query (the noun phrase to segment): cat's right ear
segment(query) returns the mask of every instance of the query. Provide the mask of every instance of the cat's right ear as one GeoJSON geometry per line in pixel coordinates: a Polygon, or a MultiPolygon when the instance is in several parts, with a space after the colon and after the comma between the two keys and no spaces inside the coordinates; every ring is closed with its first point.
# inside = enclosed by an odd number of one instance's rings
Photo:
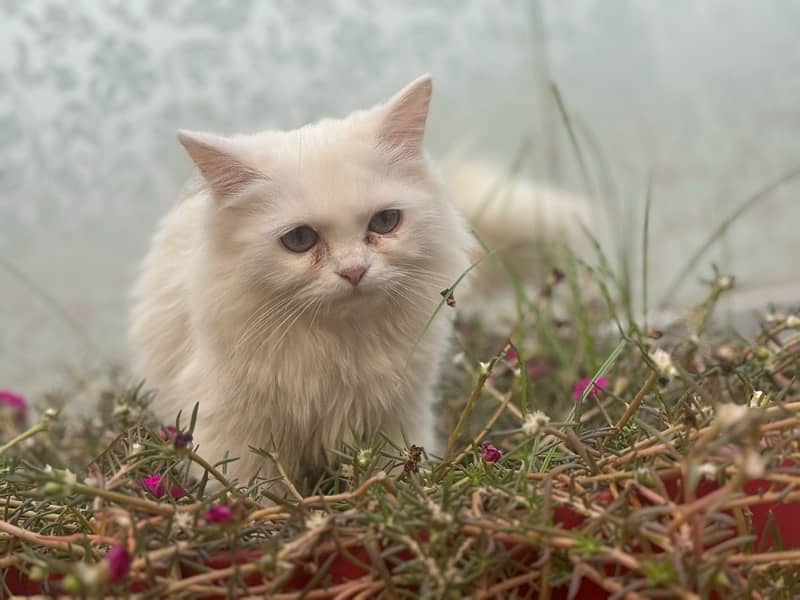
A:
{"type": "Polygon", "coordinates": [[[236,157],[231,141],[226,138],[212,134],[179,130],[176,136],[188,153],[206,181],[215,199],[224,206],[229,204],[254,182],[267,179],[264,175],[255,169],[247,165],[240,159],[236,157]]]}

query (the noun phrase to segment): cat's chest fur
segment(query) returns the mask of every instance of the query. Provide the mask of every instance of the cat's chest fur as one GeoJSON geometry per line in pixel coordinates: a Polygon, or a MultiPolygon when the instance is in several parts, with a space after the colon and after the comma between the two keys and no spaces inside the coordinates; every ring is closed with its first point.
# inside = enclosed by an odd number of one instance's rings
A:
{"type": "Polygon", "coordinates": [[[404,375],[410,361],[417,362],[420,358],[413,355],[414,341],[403,337],[392,327],[344,321],[336,324],[297,326],[291,339],[283,341],[279,347],[254,348],[251,355],[242,358],[242,363],[230,374],[247,386],[246,395],[253,395],[300,422],[306,419],[326,417],[331,411],[342,411],[353,405],[364,406],[364,412],[379,408],[383,410],[392,405],[417,383],[410,377],[404,375]]]}
{"type": "MultiPolygon", "coordinates": [[[[229,445],[234,439],[251,446],[278,451],[291,475],[325,467],[330,457],[329,450],[341,448],[343,444],[354,445],[381,432],[398,444],[404,441],[424,445],[434,452],[433,440],[427,432],[421,433],[414,419],[431,399],[430,390],[436,380],[447,335],[446,315],[434,320],[427,329],[420,326],[422,318],[395,314],[373,320],[367,318],[326,320],[297,325],[291,339],[283,340],[279,346],[253,342],[249,348],[221,352],[213,364],[202,360],[196,362],[198,373],[217,372],[215,388],[222,388],[228,395],[224,403],[208,402],[205,415],[208,428],[199,430],[199,440],[218,434],[222,439],[210,441],[212,446],[229,445]],[[411,329],[404,319],[414,318],[416,327],[411,329]]],[[[189,380],[198,381],[197,373],[189,373],[189,380]]],[[[202,351],[197,355],[212,356],[202,351]]]]}
{"type": "MultiPolygon", "coordinates": [[[[287,411],[294,411],[299,407],[292,405],[292,398],[305,398],[304,408],[318,414],[324,414],[334,406],[339,406],[350,397],[368,397],[375,395],[374,402],[380,403],[391,390],[390,382],[397,384],[396,365],[377,353],[361,340],[349,340],[346,344],[340,339],[319,340],[320,336],[315,336],[289,343],[266,358],[262,366],[255,364],[253,368],[261,371],[254,380],[255,392],[263,391],[270,401],[282,405],[287,411]]],[[[259,357],[253,357],[259,363],[259,357]]]]}

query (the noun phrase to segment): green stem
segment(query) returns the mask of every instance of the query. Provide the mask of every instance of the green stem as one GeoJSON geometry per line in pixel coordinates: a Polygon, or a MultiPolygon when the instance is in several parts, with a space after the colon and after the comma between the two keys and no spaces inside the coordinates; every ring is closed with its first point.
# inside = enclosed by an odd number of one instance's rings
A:
{"type": "Polygon", "coordinates": [[[442,459],[442,463],[440,467],[434,475],[434,481],[439,481],[447,471],[448,467],[448,461],[466,423],[467,418],[471,412],[479,396],[499,357],[496,356],[491,359],[486,367],[481,369],[478,379],[475,385],[454,429],[448,439],[448,443],[442,459]]]}
{"type": "Polygon", "coordinates": [[[638,410],[644,398],[653,388],[658,380],[659,376],[658,372],[652,371],[643,387],[639,391],[630,404],[614,428],[619,431],[626,425],[638,410]]]}
{"type": "MultiPolygon", "coordinates": [[[[167,516],[173,514],[175,510],[172,505],[158,503],[121,493],[89,486],[82,484],[71,484],[71,489],[78,493],[90,496],[100,497],[119,504],[123,506],[130,506],[138,508],[144,511],[167,516]]],[[[56,481],[63,483],[61,479],[56,481]]]]}
{"type": "Polygon", "coordinates": [[[225,488],[230,488],[232,485],[227,478],[203,458],[193,451],[188,451],[187,455],[191,460],[205,469],[219,481],[225,488]]]}
{"type": "Polygon", "coordinates": [[[2,446],[0,446],[0,456],[10,449],[14,446],[35,435],[43,431],[47,431],[49,427],[49,423],[45,422],[40,422],[14,438],[2,446]]]}

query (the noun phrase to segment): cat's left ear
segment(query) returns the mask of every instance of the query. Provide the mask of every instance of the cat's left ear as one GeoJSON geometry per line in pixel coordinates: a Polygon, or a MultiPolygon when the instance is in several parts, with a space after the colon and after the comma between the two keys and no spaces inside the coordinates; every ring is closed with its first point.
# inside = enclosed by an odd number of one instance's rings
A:
{"type": "Polygon", "coordinates": [[[394,160],[400,160],[417,157],[421,154],[426,124],[432,92],[432,77],[428,74],[424,74],[410,83],[378,109],[380,121],[378,134],[379,146],[390,154],[394,160]]]}

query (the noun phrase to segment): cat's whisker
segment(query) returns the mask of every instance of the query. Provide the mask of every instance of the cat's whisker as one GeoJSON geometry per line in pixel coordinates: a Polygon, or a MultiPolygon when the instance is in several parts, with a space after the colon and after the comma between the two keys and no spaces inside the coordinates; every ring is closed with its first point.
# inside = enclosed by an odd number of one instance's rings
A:
{"type": "Polygon", "coordinates": [[[236,348],[243,348],[246,350],[248,344],[256,337],[264,333],[269,329],[274,331],[279,329],[287,320],[291,319],[293,314],[303,306],[292,302],[288,302],[277,307],[273,304],[266,305],[260,313],[259,318],[251,323],[239,338],[236,348]]]}
{"type": "Polygon", "coordinates": [[[294,309],[293,303],[280,304],[276,308],[276,303],[272,302],[264,305],[257,310],[242,330],[242,333],[235,344],[234,350],[245,346],[268,325],[272,322],[283,317],[294,309]]]}
{"type": "Polygon", "coordinates": [[[410,301],[413,299],[419,301],[413,304],[414,307],[422,307],[427,304],[434,308],[441,300],[441,295],[440,290],[425,292],[409,286],[404,285],[400,282],[394,282],[393,284],[386,287],[386,289],[404,295],[402,296],[410,301]]]}
{"type": "Polygon", "coordinates": [[[401,305],[402,308],[422,309],[427,300],[427,303],[431,303],[432,306],[435,306],[428,297],[422,294],[411,292],[403,286],[387,286],[385,291],[389,292],[389,297],[395,300],[398,298],[402,299],[406,306],[401,305]]]}
{"type": "Polygon", "coordinates": [[[281,320],[276,323],[271,319],[265,324],[270,330],[268,335],[264,336],[260,345],[263,345],[264,342],[272,339],[274,335],[279,334],[284,331],[284,325],[292,320],[305,309],[311,300],[307,300],[299,305],[289,305],[286,309],[281,312],[279,317],[281,320]]]}
{"type": "Polygon", "coordinates": [[[314,306],[316,300],[312,298],[307,301],[303,305],[302,309],[298,310],[293,320],[284,329],[277,341],[275,341],[274,346],[276,349],[280,349],[281,344],[296,323],[300,318],[310,307],[314,306]]]}
{"type": "Polygon", "coordinates": [[[315,311],[310,322],[309,329],[313,330],[315,323],[317,319],[321,313],[321,311],[323,304],[321,300],[319,300],[316,305],[315,311]]]}
{"type": "Polygon", "coordinates": [[[399,280],[401,279],[413,283],[415,288],[431,286],[438,288],[438,291],[452,285],[453,281],[445,278],[440,274],[438,276],[430,275],[423,273],[403,273],[395,276],[395,279],[399,280]]]}
{"type": "Polygon", "coordinates": [[[248,318],[243,327],[243,330],[247,330],[253,324],[276,306],[280,307],[284,301],[290,297],[293,290],[284,290],[275,297],[270,299],[270,302],[259,305],[251,314],[248,318]]]}

